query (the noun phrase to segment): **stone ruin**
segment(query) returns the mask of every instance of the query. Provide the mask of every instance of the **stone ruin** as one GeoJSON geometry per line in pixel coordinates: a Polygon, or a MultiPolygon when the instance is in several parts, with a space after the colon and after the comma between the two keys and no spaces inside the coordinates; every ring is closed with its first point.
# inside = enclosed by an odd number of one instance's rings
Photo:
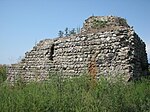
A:
{"type": "Polygon", "coordinates": [[[95,70],[95,74],[97,78],[102,75],[107,77],[108,76],[113,76],[121,74],[125,79],[127,81],[131,79],[139,77],[142,75],[146,75],[148,71],[148,65],[147,54],[145,48],[145,44],[135,32],[132,27],[128,25],[125,19],[119,17],[111,16],[92,16],[85,20],[82,28],[80,33],[78,34],[71,35],[67,37],[58,38],[52,39],[46,39],[41,41],[36,45],[35,45],[31,51],[25,53],[25,56],[19,63],[10,65],[7,71],[7,81],[13,82],[19,77],[23,78],[26,81],[37,81],[46,80],[49,76],[49,74],[53,74],[57,73],[64,77],[72,77],[81,75],[84,73],[90,73],[90,71],[95,70]],[[95,68],[90,68],[93,66],[95,68]]]}

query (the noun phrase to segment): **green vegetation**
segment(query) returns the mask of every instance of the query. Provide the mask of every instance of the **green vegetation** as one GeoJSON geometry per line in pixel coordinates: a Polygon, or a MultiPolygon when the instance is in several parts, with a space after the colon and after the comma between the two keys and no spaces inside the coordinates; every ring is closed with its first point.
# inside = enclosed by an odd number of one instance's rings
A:
{"type": "Polygon", "coordinates": [[[63,31],[60,30],[58,34],[59,37],[63,37],[64,34],[63,31]]]}
{"type": "Polygon", "coordinates": [[[92,27],[95,29],[104,28],[106,26],[107,22],[107,21],[98,20],[94,19],[92,23],[93,23],[92,27]]]}
{"type": "Polygon", "coordinates": [[[126,19],[121,18],[120,20],[119,18],[119,22],[122,26],[126,26],[127,24],[127,23],[126,19]]]}
{"type": "Polygon", "coordinates": [[[6,66],[2,65],[0,65],[0,84],[5,81],[7,77],[6,74],[6,66]]]}
{"type": "MultiPolygon", "coordinates": [[[[108,21],[100,20],[98,20],[94,19],[92,23],[92,28],[97,29],[105,28],[105,27],[109,25],[107,25],[108,21]]],[[[127,25],[127,23],[126,19],[120,18],[117,19],[118,22],[116,22],[120,24],[118,25],[125,26],[127,25]]]]}
{"type": "Polygon", "coordinates": [[[67,37],[71,35],[79,34],[81,30],[80,26],[79,28],[78,26],[75,30],[75,28],[69,29],[67,26],[64,31],[60,30],[58,33],[59,38],[60,37],[65,37],[63,36],[67,37]]]}
{"type": "Polygon", "coordinates": [[[52,76],[48,81],[42,82],[35,83],[37,82],[35,82],[25,85],[22,86],[22,80],[20,83],[19,81],[13,86],[12,86],[5,84],[1,84],[0,89],[0,108],[1,112],[150,112],[150,81],[147,79],[143,79],[139,81],[125,83],[120,80],[116,81],[118,82],[111,83],[101,77],[100,80],[97,80],[93,81],[87,76],[82,76],[77,78],[67,79],[63,81],[60,77],[56,77],[52,76]]]}

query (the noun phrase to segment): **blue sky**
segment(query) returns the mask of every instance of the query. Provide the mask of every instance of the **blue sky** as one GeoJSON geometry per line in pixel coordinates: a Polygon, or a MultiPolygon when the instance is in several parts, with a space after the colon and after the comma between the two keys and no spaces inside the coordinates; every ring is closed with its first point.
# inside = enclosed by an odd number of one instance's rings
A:
{"type": "Polygon", "coordinates": [[[25,52],[30,51],[35,44],[41,40],[47,38],[54,38],[58,36],[58,30],[64,30],[66,27],[71,28],[82,27],[84,20],[93,14],[97,16],[109,15],[120,16],[126,18],[130,26],[134,26],[134,29],[146,44],[147,46],[148,58],[150,58],[150,38],[149,40],[150,34],[150,0],[0,0],[0,64],[6,64],[15,63],[20,60],[20,57],[23,57],[25,52]]]}

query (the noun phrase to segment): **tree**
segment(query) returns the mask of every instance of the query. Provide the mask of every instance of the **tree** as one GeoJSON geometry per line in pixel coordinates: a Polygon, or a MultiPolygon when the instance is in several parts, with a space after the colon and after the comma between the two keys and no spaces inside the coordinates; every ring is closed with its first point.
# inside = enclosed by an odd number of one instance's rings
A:
{"type": "Polygon", "coordinates": [[[63,37],[64,32],[60,30],[58,34],[59,37],[63,37]]]}
{"type": "Polygon", "coordinates": [[[81,28],[79,27],[76,28],[76,33],[79,34],[81,30],[81,28]]]}
{"type": "Polygon", "coordinates": [[[65,35],[66,37],[70,35],[68,33],[69,31],[69,30],[66,26],[65,31],[65,35]]]}
{"type": "Polygon", "coordinates": [[[70,31],[70,35],[72,35],[76,34],[75,28],[74,28],[70,31]]]}

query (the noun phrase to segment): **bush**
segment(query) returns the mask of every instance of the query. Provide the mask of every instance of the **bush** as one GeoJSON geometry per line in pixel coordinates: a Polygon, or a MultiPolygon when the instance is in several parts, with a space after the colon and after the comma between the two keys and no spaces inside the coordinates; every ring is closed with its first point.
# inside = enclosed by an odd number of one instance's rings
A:
{"type": "Polygon", "coordinates": [[[125,26],[127,25],[127,23],[126,19],[120,18],[119,21],[118,21],[120,25],[125,26]]]}
{"type": "Polygon", "coordinates": [[[0,84],[5,81],[7,77],[6,74],[6,67],[7,66],[3,65],[4,66],[0,65],[0,84]]]}
{"type": "Polygon", "coordinates": [[[93,22],[92,28],[96,29],[103,28],[106,26],[107,22],[108,21],[103,21],[94,19],[93,22]]]}
{"type": "Polygon", "coordinates": [[[36,83],[36,82],[31,83],[26,85],[26,86],[19,88],[18,85],[13,87],[9,85],[4,84],[0,86],[0,110],[4,112],[23,112],[21,111],[28,112],[64,112],[149,112],[150,110],[150,84],[149,80],[145,79],[142,79],[141,81],[125,83],[120,80],[116,82],[112,83],[108,82],[105,78],[100,78],[100,80],[97,80],[95,85],[91,87],[91,78],[87,76],[82,76],[77,78],[67,79],[62,81],[60,77],[53,77],[48,81],[36,83]]]}

